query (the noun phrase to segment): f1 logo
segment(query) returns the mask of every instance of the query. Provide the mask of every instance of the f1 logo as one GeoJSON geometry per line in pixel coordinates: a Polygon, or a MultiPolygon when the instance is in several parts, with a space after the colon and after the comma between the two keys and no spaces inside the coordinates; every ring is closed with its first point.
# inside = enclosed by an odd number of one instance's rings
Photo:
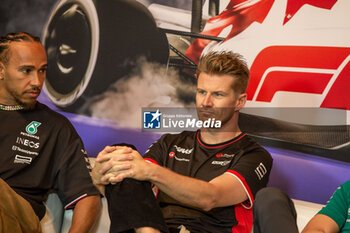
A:
{"type": "Polygon", "coordinates": [[[247,90],[248,100],[252,101],[271,102],[274,96],[280,92],[292,92],[314,94],[319,97],[319,107],[345,109],[350,110],[350,92],[347,90],[350,85],[350,52],[350,48],[337,47],[297,46],[271,46],[262,50],[255,59],[251,67],[251,72],[249,84],[247,90]]]}

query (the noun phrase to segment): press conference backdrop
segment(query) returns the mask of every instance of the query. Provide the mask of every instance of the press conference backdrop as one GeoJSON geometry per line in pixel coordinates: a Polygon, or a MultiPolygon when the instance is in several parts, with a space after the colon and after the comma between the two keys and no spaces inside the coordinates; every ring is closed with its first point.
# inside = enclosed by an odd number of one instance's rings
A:
{"type": "Polygon", "coordinates": [[[244,55],[251,72],[250,80],[247,91],[248,102],[240,117],[240,127],[274,153],[309,156],[322,160],[328,160],[348,166],[350,159],[350,133],[349,129],[350,93],[347,89],[350,85],[350,14],[350,0],[309,1],[302,0],[262,0],[258,1],[222,0],[218,4],[213,1],[179,1],[77,0],[24,0],[20,1],[2,0],[0,7],[0,31],[2,35],[10,31],[26,31],[40,36],[47,51],[49,64],[45,86],[39,100],[67,116],[83,139],[89,156],[95,156],[105,145],[120,142],[132,143],[142,152],[163,133],[153,130],[144,131],[143,108],[172,108],[185,109],[194,107],[195,79],[193,75],[199,56],[210,51],[232,51],[244,55]]]}

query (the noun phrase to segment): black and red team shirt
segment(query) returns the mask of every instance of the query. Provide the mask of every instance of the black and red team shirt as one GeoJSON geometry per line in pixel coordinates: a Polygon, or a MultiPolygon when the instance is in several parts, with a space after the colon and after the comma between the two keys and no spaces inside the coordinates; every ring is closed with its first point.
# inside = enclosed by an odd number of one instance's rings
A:
{"type": "Polygon", "coordinates": [[[184,225],[192,232],[225,232],[250,233],[252,226],[252,205],[256,192],[266,186],[272,165],[272,159],[270,154],[250,137],[243,133],[233,139],[223,143],[212,145],[207,144],[202,141],[200,137],[200,131],[194,132],[185,131],[179,134],[165,134],[157,141],[151,145],[144,155],[145,160],[149,161],[168,168],[173,171],[179,174],[203,180],[208,182],[214,178],[227,173],[237,178],[245,189],[248,196],[249,200],[234,206],[221,207],[215,208],[209,211],[205,211],[186,206],[175,200],[163,192],[159,191],[157,198],[161,207],[166,222],[169,227],[175,227],[180,225],[184,225]]]}
{"type": "Polygon", "coordinates": [[[87,196],[99,194],[92,182],[89,172],[90,166],[82,141],[69,121],[63,116],[53,111],[43,104],[37,103],[35,110],[30,110],[8,111],[0,110],[0,178],[4,180],[8,185],[29,202],[40,219],[45,215],[46,209],[43,203],[47,197],[47,193],[51,190],[57,192],[63,204],[66,209],[74,207],[75,203],[87,196]]]}

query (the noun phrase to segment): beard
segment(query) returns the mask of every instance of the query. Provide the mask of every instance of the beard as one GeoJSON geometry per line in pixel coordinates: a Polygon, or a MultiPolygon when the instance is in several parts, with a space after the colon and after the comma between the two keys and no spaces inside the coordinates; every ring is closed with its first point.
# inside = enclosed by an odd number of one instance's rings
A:
{"type": "MultiPolygon", "coordinates": [[[[23,106],[25,110],[31,110],[35,108],[37,101],[37,100],[33,98],[28,100],[26,100],[18,93],[14,91],[12,91],[10,92],[16,103],[17,104],[23,106]]],[[[40,90],[41,91],[39,87],[35,87],[25,92],[32,91],[39,91],[40,94],[40,90]]]]}
{"type": "Polygon", "coordinates": [[[38,100],[36,100],[29,102],[21,102],[20,100],[16,100],[16,101],[18,104],[23,106],[25,110],[33,110],[35,108],[37,101],[38,100]]]}
{"type": "Polygon", "coordinates": [[[202,107],[197,109],[198,120],[205,121],[209,119],[213,119],[221,121],[221,126],[223,126],[231,120],[235,112],[236,111],[232,108],[212,108],[202,107]]]}

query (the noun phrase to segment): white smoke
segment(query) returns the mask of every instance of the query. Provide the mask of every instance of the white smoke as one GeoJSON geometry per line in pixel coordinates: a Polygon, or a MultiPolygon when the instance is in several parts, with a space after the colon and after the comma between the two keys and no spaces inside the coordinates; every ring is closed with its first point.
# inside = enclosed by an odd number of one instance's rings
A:
{"type": "Polygon", "coordinates": [[[88,109],[92,117],[100,118],[110,120],[117,121],[119,126],[131,128],[141,128],[141,112],[143,107],[194,107],[193,101],[184,100],[183,96],[194,96],[195,90],[195,86],[187,82],[182,82],[178,73],[174,69],[158,64],[143,61],[139,63],[138,70],[135,74],[123,79],[120,79],[110,86],[108,90],[99,96],[95,97],[88,105],[88,109]]]}

